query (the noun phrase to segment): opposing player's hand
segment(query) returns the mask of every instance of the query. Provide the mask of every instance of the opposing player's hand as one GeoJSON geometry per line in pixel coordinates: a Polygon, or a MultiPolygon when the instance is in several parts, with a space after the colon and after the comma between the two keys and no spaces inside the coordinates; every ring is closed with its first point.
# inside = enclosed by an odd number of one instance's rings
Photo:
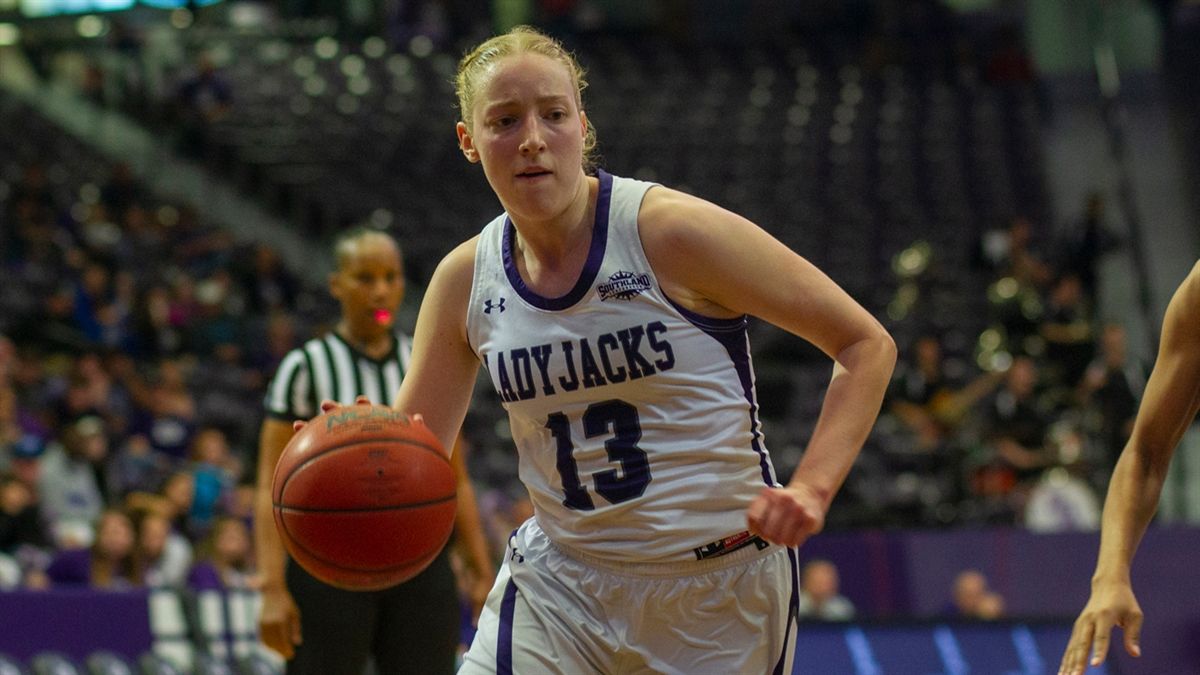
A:
{"type": "Polygon", "coordinates": [[[1106,659],[1113,627],[1119,626],[1123,629],[1125,650],[1133,657],[1141,656],[1140,635],[1143,619],[1143,613],[1128,583],[1114,582],[1107,584],[1094,586],[1091,597],[1075,624],[1059,670],[1059,675],[1082,675],[1089,665],[1096,666],[1102,664],[1106,659]]]}
{"type": "Polygon", "coordinates": [[[799,546],[810,536],[820,531],[823,527],[826,508],[824,502],[815,491],[802,484],[784,487],[766,488],[754,499],[747,511],[748,530],[772,543],[785,546],[799,546]]]}
{"type": "Polygon", "coordinates": [[[290,593],[282,586],[262,588],[262,605],[259,622],[261,640],[266,646],[282,655],[285,660],[293,659],[295,646],[300,644],[302,640],[300,613],[290,593]]]}
{"type": "MultiPolygon", "coordinates": [[[[343,406],[339,403],[332,400],[323,400],[320,405],[321,415],[343,406]]],[[[370,399],[364,395],[358,395],[355,400],[354,405],[371,405],[370,399]]],[[[308,420],[294,420],[292,426],[294,431],[298,431],[308,424],[308,420]]]]}

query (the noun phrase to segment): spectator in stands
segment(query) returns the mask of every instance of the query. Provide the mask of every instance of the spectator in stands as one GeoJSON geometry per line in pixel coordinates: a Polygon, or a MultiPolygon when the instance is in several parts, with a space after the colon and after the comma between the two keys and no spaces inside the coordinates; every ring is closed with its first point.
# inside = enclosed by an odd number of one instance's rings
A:
{"type": "Polygon", "coordinates": [[[0,377],[0,469],[7,464],[6,458],[10,455],[13,446],[22,441],[26,434],[25,430],[21,427],[18,415],[18,402],[16,393],[6,377],[0,377]]]}
{"type": "Polygon", "coordinates": [[[187,538],[172,529],[171,520],[159,511],[143,510],[136,513],[137,542],[135,556],[135,566],[142,583],[148,587],[183,588],[193,561],[193,548],[187,538]]]}
{"type": "Polygon", "coordinates": [[[1004,378],[1004,370],[986,372],[965,383],[949,377],[946,373],[940,337],[927,333],[916,340],[910,357],[899,364],[889,394],[889,409],[915,436],[918,448],[929,450],[936,448],[955,432],[976,405],[994,391],[1004,378]]]}
{"type": "Polygon", "coordinates": [[[61,424],[88,415],[95,415],[103,420],[108,432],[125,429],[132,405],[125,387],[111,375],[103,357],[94,351],[89,351],[82,354],[76,359],[69,372],[66,389],[57,405],[57,418],[61,424]]]}
{"type": "Polygon", "coordinates": [[[209,427],[199,431],[192,440],[190,452],[190,471],[194,477],[194,495],[189,515],[192,532],[207,532],[218,514],[224,512],[226,502],[230,499],[233,488],[241,471],[240,461],[232,454],[225,435],[220,429],[209,427]]]}
{"type": "Polygon", "coordinates": [[[147,493],[155,491],[172,471],[172,461],[167,455],[154,449],[143,434],[133,434],[123,441],[108,466],[108,488],[110,497],[116,501],[131,493],[142,492],[147,493]]]}
{"type": "Polygon", "coordinates": [[[1103,468],[1106,474],[1110,472],[1131,434],[1139,402],[1145,389],[1148,375],[1146,367],[1134,361],[1128,354],[1127,335],[1124,327],[1118,324],[1108,324],[1100,332],[1099,355],[1087,368],[1077,387],[1077,400],[1082,408],[1094,411],[1105,459],[1103,468]]]}
{"type": "Polygon", "coordinates": [[[156,493],[134,492],[126,496],[125,507],[131,510],[147,510],[161,514],[169,520],[173,530],[193,539],[189,524],[189,516],[195,495],[195,477],[190,471],[182,470],[171,474],[156,493]]]}
{"type": "Polygon", "coordinates": [[[967,486],[972,497],[976,519],[988,522],[1013,523],[1020,506],[1020,500],[1029,484],[1049,462],[1049,454],[1045,448],[1045,439],[1050,420],[1037,397],[1038,370],[1033,360],[1026,356],[1018,356],[1006,374],[1003,387],[992,396],[982,410],[980,434],[981,442],[976,452],[967,457],[967,486]]]}
{"type": "Polygon", "coordinates": [[[218,590],[223,591],[236,589],[255,590],[260,586],[260,579],[253,569],[251,540],[247,524],[240,519],[224,516],[216,520],[210,532],[198,548],[196,559],[187,578],[187,586],[194,591],[218,590]]]}
{"type": "Polygon", "coordinates": [[[95,526],[95,541],[90,547],[64,550],[54,557],[45,573],[52,585],[59,586],[87,585],[98,589],[115,589],[128,588],[139,583],[134,563],[135,536],[132,521],[124,511],[117,509],[106,509],[100,516],[95,526]]]}
{"type": "MultiPolygon", "coordinates": [[[[23,344],[36,345],[38,349],[48,353],[62,353],[71,354],[80,353],[93,346],[78,325],[75,318],[75,287],[69,283],[63,282],[49,290],[30,314],[19,318],[12,330],[13,339],[23,344]]],[[[61,276],[62,271],[56,268],[49,273],[61,276]]]]}
{"type": "Polygon", "coordinates": [[[100,517],[105,505],[104,491],[101,485],[101,468],[108,455],[109,441],[101,418],[90,415],[79,418],[64,430],[60,443],[56,443],[47,449],[42,459],[37,488],[41,500],[42,516],[56,544],[61,548],[85,546],[92,542],[95,534],[91,526],[100,517]]]}
{"type": "Polygon", "coordinates": [[[1106,204],[1103,192],[1093,191],[1087,195],[1082,215],[1074,225],[1068,230],[1060,243],[1061,257],[1061,267],[1064,272],[1076,275],[1080,281],[1084,297],[1094,307],[1097,303],[1098,277],[1098,265],[1103,256],[1120,247],[1120,239],[1106,225],[1106,204]]]}
{"type": "Polygon", "coordinates": [[[45,166],[38,162],[32,162],[25,165],[22,170],[20,179],[11,189],[8,198],[9,203],[15,206],[28,200],[34,207],[48,211],[53,211],[56,204],[49,182],[45,166]]]}
{"type": "Polygon", "coordinates": [[[113,166],[108,179],[101,189],[100,200],[112,214],[125,214],[127,209],[143,201],[143,188],[135,179],[130,166],[127,162],[117,162],[113,166]]]}
{"type": "Polygon", "coordinates": [[[952,588],[952,601],[948,612],[950,616],[967,619],[994,620],[1002,617],[1005,611],[1005,604],[1002,596],[990,589],[987,578],[980,570],[968,569],[959,573],[954,580],[952,588]]]}
{"type": "Polygon", "coordinates": [[[825,621],[847,621],[854,618],[855,609],[851,601],[839,593],[840,579],[836,566],[828,560],[816,559],[806,563],[802,573],[798,615],[801,619],[815,619],[825,621]]]}
{"type": "Polygon", "coordinates": [[[1049,292],[1039,331],[1046,344],[1045,359],[1048,378],[1056,384],[1073,389],[1094,355],[1095,331],[1092,308],[1089,304],[1078,276],[1068,273],[1055,280],[1049,292]]]}
{"type": "Polygon", "coordinates": [[[139,409],[131,426],[131,433],[143,433],[154,448],[179,461],[185,460],[197,420],[195,399],[186,384],[185,367],[183,360],[178,358],[164,358],[158,362],[158,371],[153,382],[135,392],[135,400],[139,409]]]}
{"type": "Polygon", "coordinates": [[[252,341],[248,347],[250,351],[246,357],[248,363],[266,377],[275,372],[285,355],[298,345],[296,320],[293,314],[280,311],[270,312],[262,329],[265,333],[264,339],[252,341]]]}
{"type": "Polygon", "coordinates": [[[16,557],[24,547],[32,547],[38,549],[46,548],[47,543],[40,519],[36,496],[30,485],[21,480],[13,473],[5,472],[0,474],[0,553],[16,557]]]}
{"type": "Polygon", "coordinates": [[[296,297],[299,291],[299,282],[285,266],[275,248],[266,244],[259,244],[253,247],[249,264],[243,265],[239,281],[247,296],[248,311],[264,316],[278,310],[290,310],[294,308],[296,297]]]}
{"type": "Polygon", "coordinates": [[[942,351],[940,339],[934,335],[923,335],[915,341],[910,358],[902,360],[898,365],[889,394],[889,409],[915,437],[918,449],[933,449],[942,443],[944,428],[931,411],[930,404],[936,394],[949,385],[942,367],[942,351]]]}
{"type": "Polygon", "coordinates": [[[233,98],[231,86],[224,77],[219,74],[211,57],[207,54],[201,54],[196,61],[195,71],[179,85],[177,96],[178,120],[180,128],[179,150],[188,157],[199,159],[206,154],[211,125],[225,117],[231,106],[233,98]]]}

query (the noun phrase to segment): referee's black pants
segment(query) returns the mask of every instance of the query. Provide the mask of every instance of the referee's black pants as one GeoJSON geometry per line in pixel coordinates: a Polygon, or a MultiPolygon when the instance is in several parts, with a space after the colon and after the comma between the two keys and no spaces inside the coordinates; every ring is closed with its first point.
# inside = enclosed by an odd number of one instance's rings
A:
{"type": "Polygon", "coordinates": [[[445,548],[428,568],[408,582],[381,591],[355,592],[341,590],[317,580],[289,558],[285,581],[300,611],[302,641],[286,668],[287,675],[363,675],[369,658],[373,655],[379,675],[449,675],[454,674],[461,619],[457,588],[445,548]]]}

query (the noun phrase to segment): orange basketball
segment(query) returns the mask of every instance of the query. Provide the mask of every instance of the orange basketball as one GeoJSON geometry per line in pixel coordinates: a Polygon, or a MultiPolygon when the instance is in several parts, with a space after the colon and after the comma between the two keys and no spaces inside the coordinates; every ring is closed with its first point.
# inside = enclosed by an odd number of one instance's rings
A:
{"type": "Polygon", "coordinates": [[[286,548],[294,560],[316,578],[346,590],[375,590],[399,584],[418,574],[435,559],[451,535],[456,509],[456,476],[445,451],[429,428],[386,406],[357,405],[340,408],[315,418],[295,434],[284,450],[274,472],[272,491],[274,519],[286,548]]]}

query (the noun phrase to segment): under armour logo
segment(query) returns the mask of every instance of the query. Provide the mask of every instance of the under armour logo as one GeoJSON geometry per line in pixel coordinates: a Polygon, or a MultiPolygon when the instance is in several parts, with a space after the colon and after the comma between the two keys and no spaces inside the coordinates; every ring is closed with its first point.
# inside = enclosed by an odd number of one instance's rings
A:
{"type": "Polygon", "coordinates": [[[501,297],[498,302],[495,302],[491,299],[486,299],[484,313],[490,315],[495,308],[499,314],[505,311],[505,298],[501,297]]]}

